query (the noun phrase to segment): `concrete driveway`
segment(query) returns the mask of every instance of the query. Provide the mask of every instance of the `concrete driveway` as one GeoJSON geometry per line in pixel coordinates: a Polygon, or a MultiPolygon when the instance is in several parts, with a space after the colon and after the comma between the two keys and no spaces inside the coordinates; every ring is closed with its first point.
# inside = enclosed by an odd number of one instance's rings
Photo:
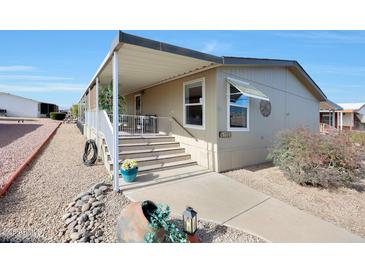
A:
{"type": "Polygon", "coordinates": [[[174,214],[181,214],[187,205],[192,206],[198,213],[199,218],[233,227],[260,237],[269,242],[365,242],[364,239],[337,226],[255,190],[248,187],[228,177],[199,167],[189,168],[184,167],[184,170],[162,171],[151,174],[151,181],[145,181],[142,187],[123,191],[133,201],[151,200],[155,202],[168,204],[174,214]],[[174,178],[174,174],[183,174],[174,178]]]}

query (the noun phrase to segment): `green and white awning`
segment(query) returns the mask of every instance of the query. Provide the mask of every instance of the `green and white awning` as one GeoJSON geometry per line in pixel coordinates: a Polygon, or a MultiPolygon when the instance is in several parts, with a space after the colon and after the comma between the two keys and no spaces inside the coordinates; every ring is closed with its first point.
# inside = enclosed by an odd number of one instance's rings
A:
{"type": "Polygon", "coordinates": [[[248,83],[240,80],[229,77],[227,77],[227,82],[231,84],[232,85],[244,95],[248,97],[269,101],[269,97],[259,90],[248,83]]]}

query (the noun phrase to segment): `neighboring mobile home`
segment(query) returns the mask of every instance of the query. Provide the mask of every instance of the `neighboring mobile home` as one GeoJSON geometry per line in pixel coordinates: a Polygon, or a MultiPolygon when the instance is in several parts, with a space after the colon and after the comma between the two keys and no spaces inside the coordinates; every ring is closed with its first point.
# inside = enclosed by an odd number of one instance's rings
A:
{"type": "MultiPolygon", "coordinates": [[[[232,57],[219,57],[119,32],[111,50],[91,81],[80,101],[80,121],[85,121],[84,132],[89,137],[95,136],[97,131],[109,148],[109,158],[113,165],[121,159],[139,154],[123,154],[123,142],[129,144],[137,142],[135,135],[143,135],[146,144],[155,142],[162,133],[173,137],[170,143],[178,142],[191,159],[200,165],[218,172],[234,169],[267,161],[268,150],[280,130],[306,127],[313,131],[319,131],[319,116],[320,102],[327,100],[326,96],[300,65],[297,61],[232,57]],[[109,117],[99,109],[98,99],[100,91],[113,81],[115,103],[117,92],[125,97],[127,102],[126,113],[117,113],[115,104],[113,113],[109,117]],[[158,134],[153,140],[152,134],[158,134]],[[119,135],[112,133],[118,131],[119,135]]],[[[170,158],[159,153],[154,159],[159,161],[154,163],[161,168],[168,165],[160,160],[170,158]]],[[[118,169],[113,169],[114,178],[118,169]]],[[[157,150],[154,146],[150,151],[157,150]]]]}
{"type": "Polygon", "coordinates": [[[26,98],[8,93],[0,92],[0,106],[1,112],[4,116],[13,117],[26,117],[35,118],[44,117],[48,117],[50,112],[58,112],[58,106],[54,104],[45,103],[36,101],[35,100],[26,98]]]}
{"type": "Polygon", "coordinates": [[[365,130],[365,103],[338,103],[335,108],[329,109],[326,105],[321,105],[320,114],[320,121],[322,124],[326,124],[330,126],[338,129],[351,130],[365,130]]]}

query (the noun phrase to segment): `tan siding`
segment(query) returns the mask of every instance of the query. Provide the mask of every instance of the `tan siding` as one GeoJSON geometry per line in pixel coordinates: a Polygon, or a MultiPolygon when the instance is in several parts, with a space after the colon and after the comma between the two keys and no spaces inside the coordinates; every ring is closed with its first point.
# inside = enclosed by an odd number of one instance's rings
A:
{"type": "MultiPolygon", "coordinates": [[[[192,157],[194,160],[198,161],[200,165],[207,167],[213,170],[217,170],[217,159],[216,150],[217,134],[216,107],[217,105],[215,91],[216,69],[209,70],[153,87],[145,90],[142,96],[142,114],[146,114],[167,117],[172,115],[183,125],[183,83],[194,79],[205,78],[205,130],[187,128],[198,140],[198,142],[192,138],[174,122],[172,123],[173,127],[173,132],[176,138],[192,157]]],[[[128,112],[130,114],[134,114],[135,96],[137,93],[126,95],[128,112]]]]}
{"type": "Polygon", "coordinates": [[[218,131],[227,130],[227,118],[226,77],[229,76],[237,77],[244,81],[248,81],[269,96],[272,106],[272,112],[270,116],[266,118],[261,115],[259,108],[260,100],[254,99],[250,99],[250,111],[249,124],[250,130],[247,132],[232,132],[232,138],[228,139],[218,139],[218,159],[219,171],[238,168],[267,161],[268,150],[279,131],[289,128],[297,128],[303,126],[307,127],[314,131],[319,130],[319,103],[307,88],[288,70],[284,68],[244,67],[222,67],[218,69],[217,78],[217,101],[219,102],[218,113],[218,131]]]}
{"type": "MultiPolygon", "coordinates": [[[[173,132],[177,139],[200,165],[208,167],[213,170],[220,171],[233,169],[266,161],[268,150],[278,132],[285,129],[305,126],[314,131],[319,130],[319,102],[306,87],[288,69],[273,67],[236,67],[232,66],[213,69],[170,82],[145,90],[142,97],[142,114],[155,114],[159,116],[168,116],[173,115],[182,125],[183,119],[183,82],[205,77],[206,90],[205,115],[205,130],[188,129],[198,138],[197,142],[173,122],[173,132]],[[250,132],[232,132],[232,138],[226,139],[218,139],[218,132],[227,130],[227,114],[226,81],[227,76],[237,77],[244,81],[248,81],[269,96],[272,106],[272,114],[266,118],[262,116],[259,110],[259,100],[250,98],[250,132]]],[[[135,93],[126,96],[127,100],[128,113],[134,114],[135,95],[139,93],[135,93]]]]}

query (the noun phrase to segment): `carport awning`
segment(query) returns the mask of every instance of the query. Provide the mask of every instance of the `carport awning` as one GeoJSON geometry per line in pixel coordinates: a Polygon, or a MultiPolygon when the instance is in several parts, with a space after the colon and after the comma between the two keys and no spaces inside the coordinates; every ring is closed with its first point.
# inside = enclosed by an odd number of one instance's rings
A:
{"type": "Polygon", "coordinates": [[[227,80],[231,85],[232,85],[244,95],[248,97],[264,100],[269,101],[269,97],[263,93],[263,92],[249,84],[249,83],[236,79],[228,77],[227,80]]]}
{"type": "Polygon", "coordinates": [[[124,95],[153,87],[162,83],[177,79],[187,75],[192,74],[209,69],[222,64],[222,58],[204,53],[171,45],[164,43],[143,38],[121,32],[120,31],[116,40],[117,42],[110,51],[87,88],[91,88],[95,85],[97,76],[102,87],[109,85],[113,79],[113,64],[112,59],[114,52],[117,52],[118,58],[118,68],[119,90],[120,94],[124,95]]]}
{"type": "Polygon", "coordinates": [[[320,102],[320,110],[325,110],[340,111],[344,109],[340,106],[329,100],[325,101],[320,102]]]}

